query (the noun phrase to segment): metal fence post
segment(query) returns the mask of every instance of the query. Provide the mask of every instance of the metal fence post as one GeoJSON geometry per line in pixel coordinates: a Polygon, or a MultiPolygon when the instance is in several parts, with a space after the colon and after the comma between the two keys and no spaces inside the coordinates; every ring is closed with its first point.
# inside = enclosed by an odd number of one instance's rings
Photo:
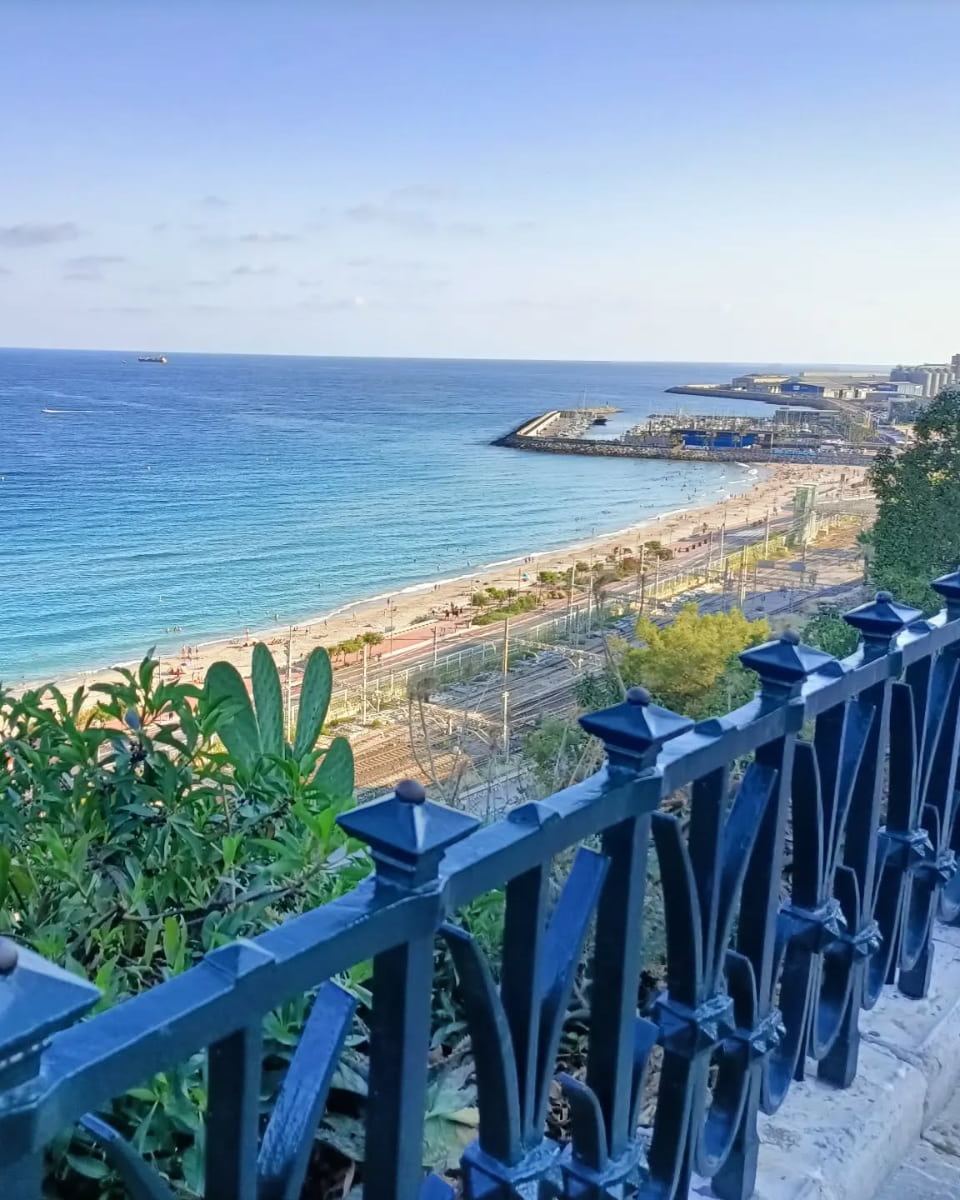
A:
{"type": "Polygon", "coordinates": [[[738,982],[738,1014],[736,1036],[731,1042],[743,1059],[745,1094],[743,1108],[726,1158],[713,1177],[713,1188],[722,1200],[740,1200],[753,1194],[759,1153],[758,1112],[772,1104],[771,1094],[789,1086],[795,1069],[794,1051],[805,1046],[809,993],[802,978],[794,978],[792,985],[797,996],[781,993],[780,1005],[793,1004],[792,1029],[786,1029],[775,996],[778,974],[778,940],[782,935],[779,908],[786,831],[791,793],[796,736],[801,727],[804,713],[800,692],[808,676],[834,662],[831,656],[801,644],[796,634],[788,630],[780,639],[740,654],[741,662],[759,675],[761,712],[787,705],[794,706],[787,733],[756,750],[756,766],[774,776],[774,791],[763,812],[742,887],[752,902],[742,907],[736,940],[736,959],[730,960],[738,982]]]}
{"type": "Polygon", "coordinates": [[[440,914],[436,884],[443,851],[478,827],[477,819],[426,800],[424,787],[414,780],[402,780],[391,797],[341,815],[337,822],[351,835],[369,844],[375,864],[377,892],[386,900],[425,895],[433,919],[428,925],[412,911],[409,916],[410,927],[420,930],[403,943],[374,957],[370,1030],[370,1071],[366,1139],[373,1152],[367,1154],[364,1184],[365,1200],[415,1200],[422,1180],[422,1142],[429,1053],[434,934],[440,914]]]}
{"type": "Polygon", "coordinates": [[[33,952],[0,937],[0,1117],[10,1110],[18,1113],[15,1123],[6,1129],[0,1152],[0,1195],[21,1200],[41,1200],[43,1146],[36,1144],[33,1112],[30,1107],[31,1092],[38,1080],[44,1048],[51,1035],[73,1024],[96,1003],[100,996],[99,989],[49,962],[33,952]]]}
{"type": "Polygon", "coordinates": [[[630,688],[625,703],[581,719],[581,726],[604,741],[611,769],[621,776],[625,787],[636,789],[644,775],[652,785],[640,811],[605,831],[601,847],[610,864],[598,907],[595,939],[589,1049],[586,1086],[563,1080],[573,1119],[573,1152],[565,1170],[570,1180],[568,1195],[613,1195],[634,1170],[641,1150],[636,1137],[636,1108],[647,1057],[658,1037],[655,1023],[637,1018],[637,998],[643,958],[643,916],[651,812],[659,800],[659,779],[654,768],[658,752],[666,741],[693,727],[691,721],[652,704],[645,688],[630,688]],[[596,1111],[600,1123],[591,1123],[590,1113],[596,1111]]]}
{"type": "MultiPolygon", "coordinates": [[[[852,988],[837,1038],[818,1066],[819,1076],[841,1087],[849,1086],[856,1074],[860,1041],[859,1010],[872,1004],[870,979],[871,957],[880,948],[885,933],[889,952],[897,954],[905,965],[914,966],[902,958],[897,936],[890,927],[882,931],[875,918],[875,904],[878,898],[877,878],[883,882],[883,864],[878,859],[880,808],[884,789],[883,748],[890,745],[891,769],[895,775],[898,747],[891,745],[889,729],[893,688],[889,678],[862,693],[858,703],[869,706],[873,716],[863,751],[862,764],[851,792],[842,862],[834,888],[841,897],[846,890],[843,877],[856,881],[857,904],[846,903],[844,915],[849,927],[843,945],[851,959],[852,988]]],[[[894,642],[902,630],[922,616],[921,611],[894,603],[889,592],[878,592],[875,600],[844,615],[844,619],[860,633],[862,657],[868,661],[896,654],[894,642]]],[[[893,798],[888,815],[888,825],[895,825],[897,805],[893,798]]],[[[899,656],[894,660],[899,674],[899,656]]],[[[956,698],[952,716],[956,720],[956,698]]],[[[918,812],[915,823],[922,823],[918,812]]],[[[952,797],[952,778],[948,787],[952,797]]]]}

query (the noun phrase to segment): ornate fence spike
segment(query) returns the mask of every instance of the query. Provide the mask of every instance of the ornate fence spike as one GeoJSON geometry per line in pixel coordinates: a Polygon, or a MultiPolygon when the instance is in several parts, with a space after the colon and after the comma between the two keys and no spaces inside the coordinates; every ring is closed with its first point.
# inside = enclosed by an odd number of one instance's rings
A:
{"type": "Polygon", "coordinates": [[[896,637],[905,627],[922,618],[922,610],[895,602],[890,591],[878,591],[874,601],[862,605],[845,614],[843,619],[860,633],[866,657],[873,658],[888,653],[896,637]]]}
{"type": "Polygon", "coordinates": [[[368,844],[375,863],[377,880],[407,890],[412,890],[436,880],[441,857],[446,849],[476,829],[480,822],[474,817],[427,800],[424,787],[418,781],[406,779],[398,783],[392,796],[344,813],[337,817],[337,823],[349,834],[368,844]]]}
{"type": "Polygon", "coordinates": [[[742,652],[739,657],[742,664],[757,673],[761,682],[760,699],[765,708],[775,707],[799,697],[803,684],[811,674],[831,670],[835,673],[840,670],[837,661],[830,655],[802,643],[797,633],[786,629],[779,638],[742,652]]]}
{"type": "Polygon", "coordinates": [[[960,619],[960,569],[936,578],[931,584],[932,589],[944,598],[946,605],[947,616],[949,620],[960,619]]]}
{"type": "Polygon", "coordinates": [[[611,765],[642,769],[652,765],[665,742],[693,728],[694,721],[653,703],[649,692],[643,687],[631,687],[627,692],[625,702],[599,712],[581,717],[579,722],[585,731],[603,740],[611,765]]]}

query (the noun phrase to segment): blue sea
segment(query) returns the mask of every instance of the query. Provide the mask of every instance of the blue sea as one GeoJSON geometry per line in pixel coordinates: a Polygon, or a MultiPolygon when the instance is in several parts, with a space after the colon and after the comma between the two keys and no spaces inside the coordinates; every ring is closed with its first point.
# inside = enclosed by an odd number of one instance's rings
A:
{"type": "Polygon", "coordinates": [[[539,411],[582,403],[621,407],[606,429],[614,434],[653,412],[710,409],[771,415],[761,404],[663,395],[667,385],[728,378],[757,364],[640,364],[172,355],[167,365],[138,364],[135,353],[0,350],[0,678],[9,683],[46,678],[136,658],[152,645],[174,646],[329,612],[354,600],[468,572],[479,565],[591,538],[663,512],[722,498],[749,485],[746,469],[724,464],[695,464],[537,455],[492,447],[490,441],[539,411]]]}

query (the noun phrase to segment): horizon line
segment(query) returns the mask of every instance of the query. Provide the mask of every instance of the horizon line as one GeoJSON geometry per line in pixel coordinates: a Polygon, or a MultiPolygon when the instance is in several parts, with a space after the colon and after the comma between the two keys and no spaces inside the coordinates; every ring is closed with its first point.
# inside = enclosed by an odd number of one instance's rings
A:
{"type": "Polygon", "coordinates": [[[786,359],[743,358],[729,359],[673,359],[563,358],[433,355],[304,353],[177,350],[145,350],[141,348],[0,346],[0,353],[11,352],[98,354],[156,355],[190,357],[244,357],[311,358],[350,361],[468,362],[517,363],[561,363],[591,365],[683,365],[735,366],[741,364],[788,365],[865,368],[870,367],[892,367],[897,363],[864,360],[786,359]]]}

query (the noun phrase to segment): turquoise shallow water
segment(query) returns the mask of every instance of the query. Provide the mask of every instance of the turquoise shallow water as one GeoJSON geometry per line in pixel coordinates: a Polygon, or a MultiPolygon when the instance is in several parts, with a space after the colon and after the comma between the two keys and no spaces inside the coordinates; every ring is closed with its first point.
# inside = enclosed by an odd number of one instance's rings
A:
{"type": "MultiPolygon", "coordinates": [[[[0,350],[0,678],[12,683],[130,659],[153,644],[176,645],[332,610],[352,600],[618,529],[649,516],[713,499],[747,486],[746,472],[736,466],[543,456],[494,448],[488,442],[537,411],[581,402],[615,405],[625,410],[607,426],[612,434],[652,412],[710,408],[705,401],[662,394],[670,383],[728,378],[751,364],[629,364],[301,358],[175,355],[166,366],[137,364],[136,354],[0,350]]],[[[720,401],[720,405],[769,416],[766,405],[720,401]]]]}

